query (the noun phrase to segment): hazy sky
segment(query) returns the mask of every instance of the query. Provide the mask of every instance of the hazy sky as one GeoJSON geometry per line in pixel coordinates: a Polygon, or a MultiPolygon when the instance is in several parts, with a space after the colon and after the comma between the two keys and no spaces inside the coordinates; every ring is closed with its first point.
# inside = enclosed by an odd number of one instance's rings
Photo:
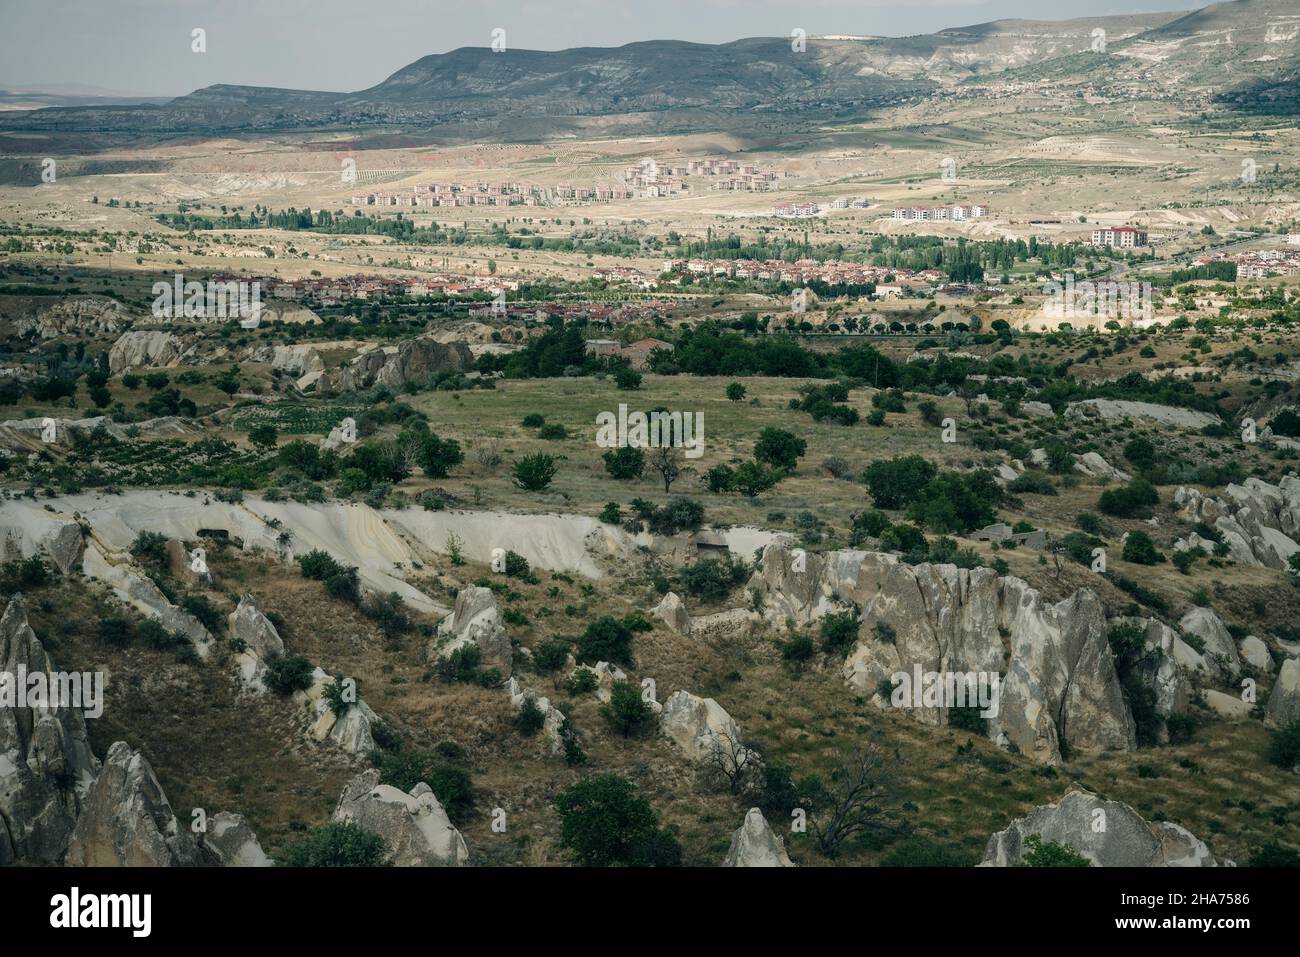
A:
{"type": "Polygon", "coordinates": [[[504,28],[508,48],[555,49],[580,46],[614,46],[638,40],[666,38],[715,43],[753,36],[787,36],[796,26],[814,34],[837,33],[903,36],[1009,17],[1048,19],[1198,8],[1205,0],[796,0],[462,0],[454,3],[443,0],[0,0],[0,85],[74,84],[136,94],[177,95],[218,82],[341,91],[368,88],[418,57],[466,46],[488,46],[493,28],[504,28]],[[206,53],[191,52],[191,33],[196,27],[206,30],[206,53]]]}

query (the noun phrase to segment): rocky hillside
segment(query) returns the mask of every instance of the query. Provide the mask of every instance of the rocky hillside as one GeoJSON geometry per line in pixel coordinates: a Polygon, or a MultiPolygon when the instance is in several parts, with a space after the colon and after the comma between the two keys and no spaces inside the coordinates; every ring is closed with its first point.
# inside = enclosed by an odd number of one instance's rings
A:
{"type": "Polygon", "coordinates": [[[1148,14],[1055,21],[1003,20],[914,37],[808,38],[797,52],[790,37],[744,39],[716,45],[660,40],[617,47],[546,51],[468,47],[420,58],[370,89],[344,94],[221,84],[203,89],[159,106],[44,109],[2,119],[1,128],[116,131],[253,130],[398,124],[429,126],[517,117],[644,116],[637,122],[694,124],[719,115],[788,113],[851,114],[958,82],[994,80],[1007,71],[1018,78],[1041,77],[1082,84],[1112,77],[1125,80],[1158,77],[1188,92],[1199,85],[1233,89],[1243,100],[1248,92],[1287,77],[1296,65],[1295,38],[1300,7],[1294,0],[1235,0],[1188,14],[1148,14]],[[1099,32],[1113,57],[1094,52],[1099,32]]]}

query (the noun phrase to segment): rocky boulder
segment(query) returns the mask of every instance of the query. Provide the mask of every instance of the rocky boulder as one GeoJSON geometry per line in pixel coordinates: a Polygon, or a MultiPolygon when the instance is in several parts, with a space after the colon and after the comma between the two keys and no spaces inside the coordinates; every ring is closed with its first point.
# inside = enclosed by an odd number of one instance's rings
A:
{"type": "Polygon", "coordinates": [[[154,368],[179,365],[186,346],[182,339],[171,332],[163,331],[134,330],[124,333],[113,343],[109,353],[109,369],[115,375],[137,367],[154,368]]]}
{"type": "Polygon", "coordinates": [[[207,824],[207,831],[201,838],[202,848],[216,865],[228,867],[268,867],[274,864],[263,850],[256,836],[242,815],[226,812],[219,812],[207,824]]]}
{"type": "Polygon", "coordinates": [[[236,660],[241,681],[246,688],[256,691],[264,691],[265,687],[262,680],[268,663],[284,654],[284,644],[275,627],[259,608],[251,593],[245,593],[235,611],[228,616],[228,629],[230,640],[235,643],[242,644],[243,650],[237,653],[236,660]]]}
{"type": "Polygon", "coordinates": [[[338,680],[317,666],[312,677],[312,684],[307,690],[296,692],[293,698],[304,708],[309,733],[315,741],[332,743],[349,754],[366,755],[376,748],[372,728],[381,721],[378,716],[360,696],[354,701],[342,703],[342,711],[337,711],[327,691],[338,680]]]}
{"type": "Polygon", "coordinates": [[[1203,644],[1204,651],[1196,651],[1200,659],[1194,666],[1226,684],[1240,676],[1241,665],[1236,644],[1220,618],[1210,608],[1196,607],[1187,612],[1179,622],[1179,628],[1184,636],[1192,635],[1203,644]]]}
{"type": "Polygon", "coordinates": [[[462,342],[441,343],[425,337],[407,341],[398,346],[373,349],[362,353],[343,369],[324,373],[316,379],[317,392],[322,395],[368,388],[374,384],[397,388],[409,382],[424,382],[432,375],[442,372],[465,372],[471,369],[475,360],[468,347],[462,342]]]}
{"type": "Polygon", "coordinates": [[[1241,642],[1240,649],[1241,658],[1246,665],[1266,674],[1271,673],[1274,667],[1273,660],[1267,646],[1258,636],[1249,635],[1241,642]]]}
{"type": "Polygon", "coordinates": [[[719,748],[728,751],[740,746],[741,738],[740,730],[729,714],[713,698],[701,698],[683,690],[674,693],[664,704],[660,719],[661,730],[693,760],[699,762],[707,761],[719,748]]]}
{"type": "Polygon", "coordinates": [[[742,826],[734,832],[730,846],[722,865],[724,867],[796,867],[786,853],[783,840],[772,831],[759,808],[751,808],[747,813],[742,826]]]}
{"type": "Polygon", "coordinates": [[[389,785],[379,784],[379,770],[370,770],[354,778],[343,790],[332,818],[338,822],[349,821],[378,835],[383,841],[395,866],[460,866],[467,863],[468,853],[464,840],[427,784],[421,781],[408,793],[389,785]]]}
{"type": "Polygon", "coordinates": [[[457,649],[468,644],[475,644],[479,649],[483,666],[499,667],[505,675],[512,670],[512,650],[494,594],[489,587],[469,586],[459,591],[452,614],[439,623],[437,637],[427,649],[431,660],[448,657],[457,649]]]}
{"type": "Polygon", "coordinates": [[[989,839],[981,866],[1016,866],[1022,862],[1027,837],[1038,835],[1044,843],[1050,841],[1070,846],[1096,867],[1154,867],[1158,866],[1215,867],[1220,865],[1206,845],[1185,829],[1175,824],[1164,822],[1147,823],[1131,806],[1118,802],[1106,801],[1086,791],[1076,789],[1068,792],[1059,802],[1038,807],[989,839]]]}
{"type": "Polygon", "coordinates": [[[1286,567],[1291,555],[1300,550],[1300,478],[1289,473],[1275,486],[1255,477],[1246,479],[1241,485],[1229,484],[1220,498],[1208,496],[1193,488],[1181,487],[1175,492],[1174,503],[1181,518],[1189,522],[1203,522],[1215,527],[1234,561],[1282,569],[1286,567]]]}
{"type": "MultiPolygon", "coordinates": [[[[549,698],[536,695],[533,691],[524,689],[517,679],[512,676],[504,685],[513,708],[518,714],[530,700],[543,715],[542,735],[549,743],[552,754],[561,754],[564,750],[564,736],[562,730],[567,717],[550,702],[549,698]]],[[[615,679],[613,673],[623,674],[616,667],[610,672],[608,663],[600,662],[597,667],[598,681],[605,681],[604,687],[598,686],[597,695],[604,691],[603,701],[609,700],[610,694],[609,689],[615,679]],[[601,665],[606,665],[606,671],[599,670],[601,665]]]]}
{"type": "Polygon", "coordinates": [[[1274,727],[1284,727],[1300,719],[1300,659],[1288,657],[1279,671],[1267,702],[1265,714],[1265,723],[1274,727]]]}
{"type": "Polygon", "coordinates": [[[1131,479],[1131,475],[1113,466],[1098,453],[1093,450],[1078,457],[1074,465],[1075,470],[1087,476],[1101,478],[1112,481],[1126,482],[1131,479]]]}
{"type": "Polygon", "coordinates": [[[110,746],[103,768],[86,795],[67,853],[66,865],[84,867],[157,866],[195,866],[206,862],[198,846],[177,819],[146,758],[123,741],[110,746]]]}
{"type": "Polygon", "coordinates": [[[679,634],[689,634],[691,630],[691,619],[684,604],[679,596],[670,591],[664,595],[662,599],[651,611],[652,616],[664,622],[669,629],[679,634]]]}

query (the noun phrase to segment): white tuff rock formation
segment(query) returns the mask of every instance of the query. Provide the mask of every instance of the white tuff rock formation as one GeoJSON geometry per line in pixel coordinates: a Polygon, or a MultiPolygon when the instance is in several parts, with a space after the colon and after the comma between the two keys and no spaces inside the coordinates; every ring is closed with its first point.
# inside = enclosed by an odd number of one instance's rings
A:
{"type": "Polygon", "coordinates": [[[1288,658],[1279,671],[1266,705],[1265,724],[1276,727],[1282,727],[1300,719],[1300,659],[1288,658]]]}
{"type": "MultiPolygon", "coordinates": [[[[87,740],[83,711],[59,707],[31,708],[0,706],[0,865],[21,862],[53,864],[62,860],[83,800],[100,767],[87,740]]],[[[53,672],[51,660],[29,624],[22,596],[12,598],[0,619],[0,672],[13,676],[21,666],[30,674],[53,672]]]]}
{"type": "Polygon", "coordinates": [[[146,758],[124,742],[117,742],[110,747],[101,772],[87,793],[68,850],[66,862],[69,866],[111,867],[116,866],[194,866],[207,862],[187,829],[178,821],[146,758]]]}
{"type": "Polygon", "coordinates": [[[234,867],[266,867],[274,865],[262,848],[255,834],[241,815],[228,812],[220,812],[207,821],[207,832],[201,836],[202,848],[217,866],[234,867]]]}
{"type": "Polygon", "coordinates": [[[664,703],[660,721],[661,730],[694,761],[705,762],[719,748],[728,751],[740,747],[741,739],[740,730],[729,714],[713,698],[701,698],[683,690],[678,690],[664,703]]]}
{"type": "MultiPolygon", "coordinates": [[[[1284,476],[1276,486],[1254,477],[1246,479],[1241,485],[1231,484],[1225,487],[1223,497],[1209,497],[1192,487],[1181,487],[1175,492],[1174,503],[1183,519],[1189,522],[1204,522],[1217,530],[1235,562],[1284,569],[1291,555],[1300,550],[1300,478],[1293,473],[1284,476]]],[[[1178,543],[1179,547],[1199,547],[1204,551],[1212,550],[1213,544],[1196,535],[1178,543]]]]}
{"type": "Polygon", "coordinates": [[[1204,843],[1179,825],[1165,822],[1148,823],[1131,807],[1120,802],[1106,801],[1086,791],[1073,788],[1057,803],[1037,807],[1025,817],[1012,822],[1008,828],[991,836],[980,866],[1015,866],[1021,862],[1027,837],[1037,834],[1044,843],[1050,841],[1068,845],[1095,866],[1108,867],[1215,867],[1220,865],[1204,843]]]}
{"type": "Polygon", "coordinates": [[[460,590],[452,614],[438,624],[437,638],[429,645],[428,654],[431,659],[446,658],[462,646],[473,644],[479,648],[482,665],[497,667],[506,675],[512,670],[512,648],[504,626],[494,593],[489,587],[469,586],[460,590]]]}
{"type": "Polygon", "coordinates": [[[679,634],[690,634],[692,625],[691,618],[684,604],[678,595],[671,591],[666,593],[657,605],[652,609],[651,614],[665,623],[669,629],[679,634]]]}
{"type": "Polygon", "coordinates": [[[113,344],[109,353],[109,366],[112,373],[117,374],[139,367],[153,368],[179,365],[188,345],[179,337],[171,332],[159,331],[134,330],[122,334],[113,344]]]}
{"type": "Polygon", "coordinates": [[[722,866],[727,867],[796,867],[787,855],[783,840],[772,831],[759,808],[752,808],[747,812],[742,826],[734,832],[730,846],[722,866]]]}
{"type": "Polygon", "coordinates": [[[275,627],[259,608],[252,594],[245,593],[235,611],[228,616],[230,640],[243,644],[243,650],[237,653],[236,659],[241,683],[249,690],[260,693],[266,690],[263,681],[268,663],[284,654],[284,644],[275,627]]]}
{"type": "Polygon", "coordinates": [[[1073,419],[1098,417],[1109,420],[1131,418],[1141,418],[1151,420],[1161,424],[1190,429],[1200,429],[1220,422],[1217,416],[1204,412],[1143,402],[1098,398],[1079,401],[1067,404],[1064,417],[1073,419]]]}
{"type": "MultiPolygon", "coordinates": [[[[513,676],[504,685],[515,712],[521,711],[526,703],[531,700],[543,715],[542,734],[549,743],[552,753],[559,754],[564,751],[564,740],[561,731],[566,719],[565,715],[557,708],[553,706],[547,697],[540,697],[530,690],[525,690],[513,676]]],[[[601,700],[609,700],[607,691],[606,698],[601,700]]]]}
{"type": "Polygon", "coordinates": [[[356,777],[346,786],[339,799],[333,818],[337,822],[349,821],[378,835],[383,841],[395,866],[462,866],[468,861],[468,853],[464,840],[427,784],[421,781],[408,793],[389,785],[379,784],[379,770],[370,770],[356,777]]]}
{"type": "MultiPolygon", "coordinates": [[[[768,546],[749,586],[762,596],[769,619],[807,623],[851,600],[864,610],[858,642],[844,663],[844,677],[855,690],[869,698],[898,671],[1000,674],[997,716],[989,721],[989,737],[1003,735],[1023,753],[1043,763],[1059,763],[1061,738],[1080,750],[1132,749],[1136,746],[1134,723],[1120,687],[1108,643],[1108,625],[1100,598],[1084,589],[1053,605],[1018,577],[1001,578],[989,568],[966,570],[950,565],[904,565],[891,555],[849,551],[804,556],[802,573],[795,569],[793,552],[779,543],[768,546]]],[[[946,723],[946,711],[937,708],[908,709],[923,721],[946,723]]]]}
{"type": "Polygon", "coordinates": [[[316,741],[333,743],[349,754],[364,755],[376,748],[372,728],[381,720],[359,695],[354,702],[348,702],[341,714],[335,711],[326,693],[327,689],[336,683],[336,679],[317,666],[313,673],[311,686],[305,691],[296,692],[294,698],[304,709],[309,733],[316,741]]]}

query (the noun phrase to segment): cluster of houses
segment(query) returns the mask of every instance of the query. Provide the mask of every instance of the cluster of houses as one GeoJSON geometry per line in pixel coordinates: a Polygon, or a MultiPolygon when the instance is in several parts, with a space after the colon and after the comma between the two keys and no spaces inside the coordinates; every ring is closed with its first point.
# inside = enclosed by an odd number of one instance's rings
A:
{"type": "Polygon", "coordinates": [[[600,185],[592,187],[575,186],[571,184],[563,183],[557,185],[554,190],[554,197],[558,199],[582,202],[601,201],[611,201],[619,199],[630,199],[635,197],[633,190],[619,185],[600,185]]]}
{"type": "Polygon", "coordinates": [[[872,204],[870,199],[866,197],[839,197],[830,204],[830,209],[846,209],[848,208],[861,209],[869,208],[872,204]]]}
{"type": "Polygon", "coordinates": [[[621,266],[599,267],[593,270],[593,278],[613,284],[627,284],[636,286],[644,290],[653,290],[657,284],[657,280],[634,268],[621,266]]]}
{"type": "MultiPolygon", "coordinates": [[[[942,270],[932,269],[914,272],[907,269],[831,260],[823,262],[805,258],[792,263],[776,260],[740,260],[672,259],[664,261],[664,273],[704,275],[721,278],[800,283],[819,281],[832,285],[855,285],[876,284],[877,297],[900,296],[911,287],[927,289],[946,282],[947,276],[942,270]]],[[[668,282],[680,284],[680,278],[668,282]]]]}
{"type": "Polygon", "coordinates": [[[1103,227],[1093,230],[1091,243],[1092,247],[1133,248],[1148,245],[1148,232],[1138,227],[1128,225],[1119,227],[1103,227]]]}
{"type": "Polygon", "coordinates": [[[469,184],[445,182],[429,184],[404,191],[388,192],[367,192],[354,194],[351,199],[352,205],[358,207],[372,206],[383,207],[422,207],[426,208],[480,206],[536,205],[545,199],[545,194],[539,187],[511,182],[501,182],[469,184]]]}
{"type": "MultiPolygon", "coordinates": [[[[460,276],[438,275],[413,279],[359,274],[334,278],[315,277],[291,280],[274,277],[260,277],[256,280],[272,299],[294,301],[310,300],[323,307],[353,300],[371,300],[401,297],[452,296],[489,292],[495,295],[502,291],[515,291],[521,286],[518,280],[493,276],[460,276]]],[[[240,280],[248,281],[247,277],[214,276],[214,281],[240,280]]]]}
{"type": "Polygon", "coordinates": [[[715,190],[761,192],[777,189],[782,174],[774,169],[760,167],[754,163],[730,159],[692,159],[683,163],[647,158],[624,169],[624,181],[640,196],[669,196],[689,192],[691,188],[685,177],[700,176],[711,178],[710,188],[715,190]]]}
{"type": "Polygon", "coordinates": [[[508,182],[479,183],[475,184],[449,183],[434,183],[404,191],[355,193],[351,199],[352,205],[358,207],[439,208],[485,206],[546,206],[565,201],[578,202],[608,201],[634,198],[634,191],[620,184],[585,187],[562,183],[550,188],[535,184],[508,182]]]}
{"type": "Polygon", "coordinates": [[[932,207],[893,207],[891,219],[896,220],[939,221],[951,221],[958,222],[984,218],[990,216],[990,208],[984,204],[956,204],[932,207]]]}
{"type": "Polygon", "coordinates": [[[806,218],[818,216],[821,211],[820,205],[813,202],[800,203],[794,202],[788,202],[773,206],[772,215],[783,218],[806,218]]]}
{"type": "Polygon", "coordinates": [[[1236,253],[1206,253],[1194,258],[1194,265],[1205,265],[1215,262],[1232,262],[1237,265],[1237,279],[1264,279],[1274,276],[1287,276],[1300,275],[1300,232],[1288,235],[1286,246],[1267,249],[1253,249],[1236,253]]]}
{"type": "Polygon", "coordinates": [[[597,357],[618,357],[628,359],[634,369],[644,369],[652,352],[659,350],[673,351],[674,347],[671,343],[653,338],[644,338],[624,346],[615,340],[605,339],[594,339],[586,341],[586,352],[597,357]]]}

